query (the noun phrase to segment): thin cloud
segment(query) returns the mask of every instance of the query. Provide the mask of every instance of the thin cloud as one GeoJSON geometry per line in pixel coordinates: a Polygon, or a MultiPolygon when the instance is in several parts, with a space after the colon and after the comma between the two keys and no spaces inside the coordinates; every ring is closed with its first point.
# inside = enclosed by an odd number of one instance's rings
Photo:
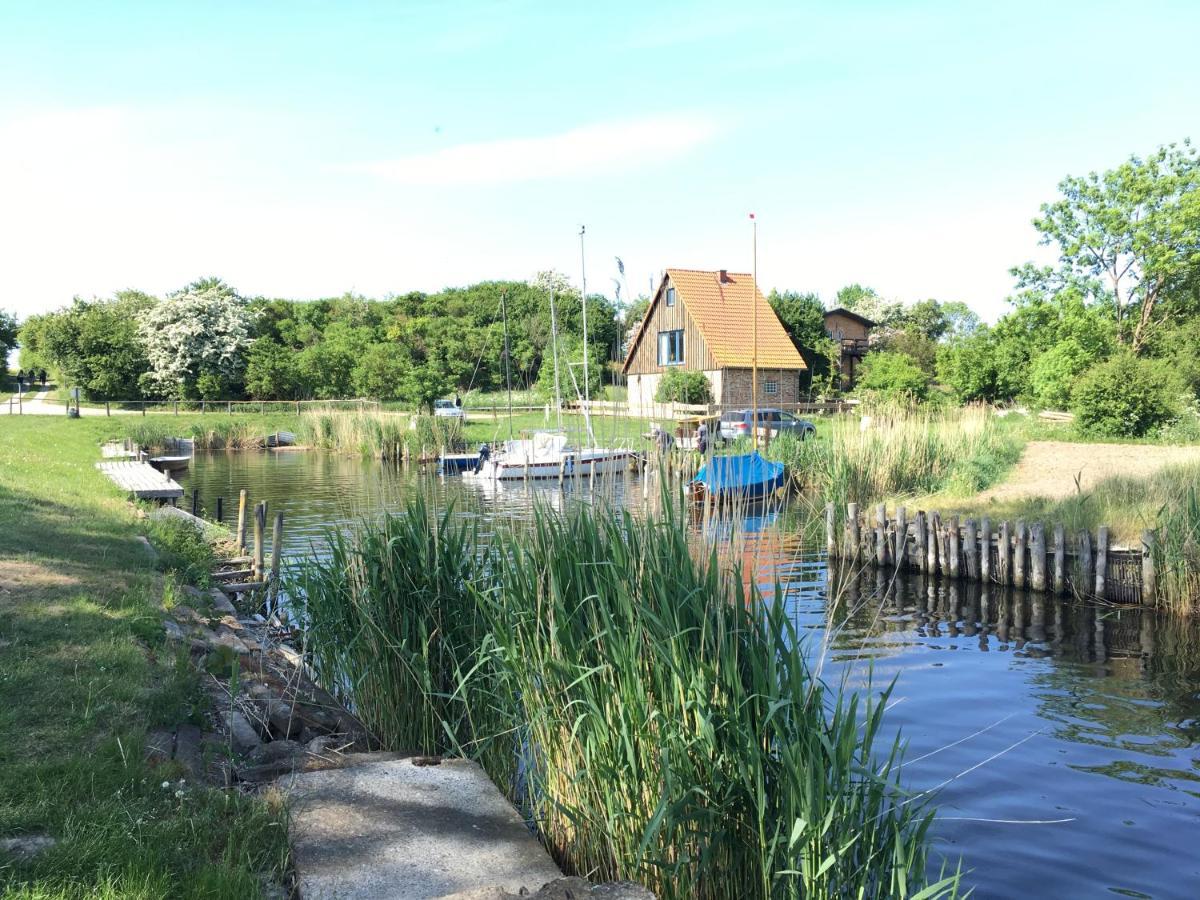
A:
{"type": "Polygon", "coordinates": [[[546,136],[468,143],[428,153],[350,166],[350,170],[369,174],[404,184],[435,185],[495,184],[604,174],[638,168],[675,158],[712,139],[719,132],[715,118],[691,115],[671,115],[593,124],[546,136]]]}

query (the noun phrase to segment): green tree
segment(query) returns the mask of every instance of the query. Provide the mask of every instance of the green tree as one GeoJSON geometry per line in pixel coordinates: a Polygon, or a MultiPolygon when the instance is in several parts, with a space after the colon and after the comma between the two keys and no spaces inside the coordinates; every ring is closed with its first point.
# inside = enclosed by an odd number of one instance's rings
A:
{"type": "Polygon", "coordinates": [[[8,353],[17,346],[18,326],[15,316],[0,308],[0,356],[6,360],[8,353]]]}
{"type": "Polygon", "coordinates": [[[928,395],[929,381],[926,375],[911,357],[901,353],[880,352],[869,354],[863,361],[857,386],[860,391],[894,399],[909,398],[923,401],[928,395]]]}
{"type": "Polygon", "coordinates": [[[1134,437],[1143,436],[1178,415],[1181,409],[1180,396],[1185,387],[1174,371],[1161,361],[1138,358],[1129,351],[1121,351],[1084,373],[1072,393],[1072,410],[1075,414],[1077,426],[1084,434],[1101,437],[1134,437]]]}
{"type": "Polygon", "coordinates": [[[1034,402],[1041,406],[1056,409],[1066,409],[1070,403],[1071,393],[1079,376],[1096,362],[1095,357],[1084,349],[1075,338],[1069,337],[1042,353],[1033,360],[1029,372],[1029,392],[1034,402]]]}
{"type": "Polygon", "coordinates": [[[936,367],[938,381],[949,388],[957,399],[963,402],[1004,400],[1005,389],[997,364],[996,342],[991,332],[985,326],[966,338],[938,348],[936,367]]]}
{"type": "Polygon", "coordinates": [[[150,368],[147,352],[138,332],[138,317],[155,303],[155,299],[137,291],[122,291],[110,300],[87,301],[77,298],[66,310],[28,318],[20,332],[23,365],[47,365],[57,371],[68,387],[79,387],[87,399],[137,399],[143,396],[141,385],[143,376],[150,368]]]}
{"type": "Polygon", "coordinates": [[[696,370],[671,369],[661,377],[655,395],[655,401],[663,403],[672,402],[684,404],[711,404],[713,400],[711,383],[702,371],[696,370]]]}
{"type": "MultiPolygon", "coordinates": [[[[410,386],[406,381],[409,365],[407,354],[401,352],[397,345],[390,343],[380,343],[369,346],[356,365],[353,374],[355,391],[359,396],[382,400],[393,400],[402,398],[410,386]]],[[[436,396],[442,396],[440,390],[436,396]]]]}
{"type": "Polygon", "coordinates": [[[308,396],[307,387],[298,366],[296,352],[281,345],[271,338],[264,337],[256,340],[248,353],[245,375],[245,387],[248,394],[255,399],[303,399],[308,396]]]}
{"type": "Polygon", "coordinates": [[[1055,245],[1060,257],[1058,267],[1037,267],[1030,263],[1013,270],[1020,290],[1051,296],[1071,290],[1092,303],[1108,305],[1115,322],[1119,341],[1140,355],[1156,331],[1180,315],[1196,312],[1194,287],[1200,280],[1200,155],[1187,141],[1163,147],[1146,159],[1133,157],[1113,170],[1080,177],[1069,176],[1059,184],[1061,199],[1041,206],[1042,215],[1033,221],[1043,244],[1055,245]]]}

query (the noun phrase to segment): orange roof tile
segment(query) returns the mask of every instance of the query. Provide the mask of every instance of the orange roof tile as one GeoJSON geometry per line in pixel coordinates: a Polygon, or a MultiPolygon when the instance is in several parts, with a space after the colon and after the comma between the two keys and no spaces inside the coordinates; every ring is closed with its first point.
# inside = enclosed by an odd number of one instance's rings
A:
{"type": "MultiPolygon", "coordinates": [[[[723,283],[719,271],[667,269],[666,273],[688,312],[696,323],[705,342],[719,366],[723,368],[748,368],[752,366],[755,348],[753,338],[753,304],[757,304],[757,363],[760,368],[787,369],[806,369],[806,365],[771,307],[760,291],[756,291],[751,274],[727,272],[723,283]]],[[[630,349],[630,360],[642,335],[638,333],[630,349]]],[[[654,303],[659,302],[663,292],[660,288],[654,303]]],[[[653,308],[653,303],[643,323],[648,320],[653,308]]]]}

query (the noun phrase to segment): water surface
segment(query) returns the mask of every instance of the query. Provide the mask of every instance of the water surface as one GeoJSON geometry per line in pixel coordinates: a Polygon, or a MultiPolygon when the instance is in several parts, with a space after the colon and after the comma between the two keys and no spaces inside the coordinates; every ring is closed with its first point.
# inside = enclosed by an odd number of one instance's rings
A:
{"type": "MultiPolygon", "coordinates": [[[[796,536],[795,515],[768,513],[717,528],[709,536],[769,591],[778,578],[785,601],[807,640],[808,651],[825,678],[881,688],[896,679],[885,727],[900,730],[908,742],[904,781],[913,792],[936,791],[935,852],[962,859],[979,897],[1200,897],[1200,625],[1137,609],[1116,609],[964,584],[953,585],[917,577],[892,580],[874,571],[829,572],[823,554],[804,547],[796,536]]],[[[397,508],[415,490],[488,527],[495,519],[527,519],[536,500],[556,506],[589,500],[588,485],[494,486],[399,471],[385,464],[316,452],[201,454],[183,482],[211,515],[218,495],[234,513],[240,488],[285,514],[284,555],[321,552],[327,532],[397,508]]],[[[644,502],[641,481],[619,478],[604,486],[605,495],[640,508],[644,502]]]]}

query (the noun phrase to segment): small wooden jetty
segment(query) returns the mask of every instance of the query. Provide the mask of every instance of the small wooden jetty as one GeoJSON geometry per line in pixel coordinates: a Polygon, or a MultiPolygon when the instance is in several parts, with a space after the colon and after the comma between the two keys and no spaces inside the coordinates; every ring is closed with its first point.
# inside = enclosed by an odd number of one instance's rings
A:
{"type": "Polygon", "coordinates": [[[136,499],[177,500],[183,496],[183,487],[171,478],[144,462],[125,461],[97,462],[96,467],[119,487],[127,491],[136,499]]]}

